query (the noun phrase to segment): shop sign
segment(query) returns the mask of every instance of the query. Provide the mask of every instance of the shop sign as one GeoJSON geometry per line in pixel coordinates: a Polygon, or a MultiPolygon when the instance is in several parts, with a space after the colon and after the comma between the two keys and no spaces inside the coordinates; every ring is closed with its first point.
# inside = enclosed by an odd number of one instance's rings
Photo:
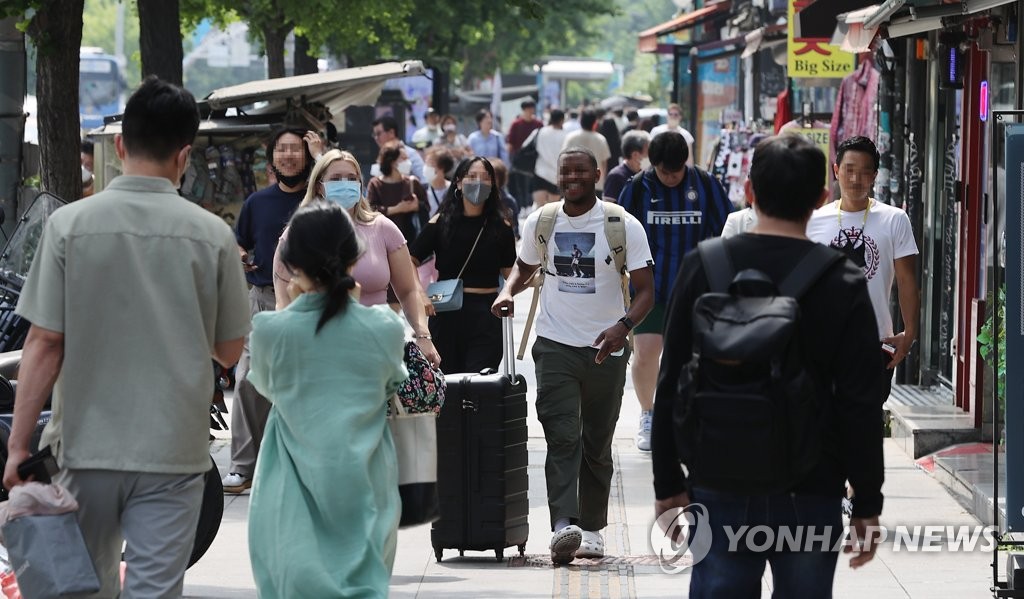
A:
{"type": "Polygon", "coordinates": [[[824,154],[826,158],[825,175],[825,186],[827,187],[830,180],[830,167],[829,163],[831,134],[829,129],[823,128],[805,128],[792,130],[807,138],[819,148],[824,154]]]}
{"type": "Polygon", "coordinates": [[[829,43],[836,25],[836,16],[841,9],[829,6],[829,2],[809,0],[788,0],[788,77],[793,78],[841,78],[853,72],[855,68],[855,54],[841,51],[839,47],[829,43]]]}

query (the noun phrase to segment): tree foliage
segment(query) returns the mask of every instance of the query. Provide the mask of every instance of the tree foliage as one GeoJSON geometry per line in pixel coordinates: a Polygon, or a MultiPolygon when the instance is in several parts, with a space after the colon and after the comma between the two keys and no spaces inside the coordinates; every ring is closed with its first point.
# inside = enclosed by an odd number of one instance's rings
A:
{"type": "Polygon", "coordinates": [[[79,147],[79,110],[78,103],[79,51],[82,35],[84,0],[1,0],[0,11],[1,16],[22,17],[21,27],[36,45],[36,90],[38,113],[47,117],[38,119],[41,163],[41,187],[68,201],[78,199],[82,193],[79,147]],[[77,83],[68,86],[69,80],[77,83]]]}

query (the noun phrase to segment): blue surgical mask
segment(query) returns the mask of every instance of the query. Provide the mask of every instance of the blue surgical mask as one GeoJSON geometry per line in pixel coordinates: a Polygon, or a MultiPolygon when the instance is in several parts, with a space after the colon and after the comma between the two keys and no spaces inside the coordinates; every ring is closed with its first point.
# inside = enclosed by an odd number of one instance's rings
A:
{"type": "Polygon", "coordinates": [[[358,203],[361,197],[361,186],[359,181],[345,180],[337,180],[333,181],[324,181],[325,196],[327,200],[338,204],[348,211],[358,203]]]}

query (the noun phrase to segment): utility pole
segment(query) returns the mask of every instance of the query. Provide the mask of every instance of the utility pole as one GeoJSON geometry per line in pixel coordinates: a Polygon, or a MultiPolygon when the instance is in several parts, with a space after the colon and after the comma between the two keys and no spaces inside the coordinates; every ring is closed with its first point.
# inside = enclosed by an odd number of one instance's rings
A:
{"type": "Polygon", "coordinates": [[[18,17],[0,19],[0,73],[5,73],[0,79],[0,212],[0,224],[6,233],[15,225],[22,172],[22,149],[25,121],[23,105],[26,94],[26,56],[24,34],[16,28],[18,17]]]}

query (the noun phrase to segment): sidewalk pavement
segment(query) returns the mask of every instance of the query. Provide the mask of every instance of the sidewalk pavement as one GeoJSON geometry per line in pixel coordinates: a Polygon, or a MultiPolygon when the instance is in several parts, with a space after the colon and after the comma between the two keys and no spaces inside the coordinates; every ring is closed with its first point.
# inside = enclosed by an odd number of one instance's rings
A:
{"type": "MultiPolygon", "coordinates": [[[[609,527],[604,531],[607,557],[602,560],[578,560],[568,567],[553,568],[550,563],[548,547],[550,536],[544,477],[545,443],[533,406],[536,388],[530,355],[515,364],[518,372],[526,376],[529,387],[529,434],[530,534],[524,560],[513,547],[506,550],[504,562],[497,562],[493,553],[468,552],[461,558],[456,550],[445,550],[442,563],[437,563],[431,546],[429,525],[400,530],[391,588],[391,598],[522,597],[679,598],[688,596],[689,570],[674,575],[662,573],[648,540],[653,519],[653,493],[649,455],[634,448],[640,412],[630,381],[627,385],[613,448],[615,467],[609,510],[609,527]]],[[[893,551],[891,542],[881,548],[873,561],[855,572],[848,567],[848,558],[841,555],[833,588],[836,598],[869,596],[873,599],[990,597],[992,553],[980,551],[954,553],[893,551]]],[[[939,483],[921,470],[893,441],[885,441],[886,478],[882,526],[947,525],[978,525],[978,521],[959,505],[939,483]]],[[[256,594],[248,556],[247,533],[248,495],[225,497],[225,512],[219,534],[210,550],[186,575],[185,596],[200,598],[255,598],[256,594]]],[[[221,433],[210,448],[223,474],[229,463],[228,433],[221,433]]],[[[516,339],[520,339],[529,303],[529,291],[517,298],[516,339]]],[[[769,597],[772,586],[769,572],[762,581],[763,597],[769,597]]]]}

